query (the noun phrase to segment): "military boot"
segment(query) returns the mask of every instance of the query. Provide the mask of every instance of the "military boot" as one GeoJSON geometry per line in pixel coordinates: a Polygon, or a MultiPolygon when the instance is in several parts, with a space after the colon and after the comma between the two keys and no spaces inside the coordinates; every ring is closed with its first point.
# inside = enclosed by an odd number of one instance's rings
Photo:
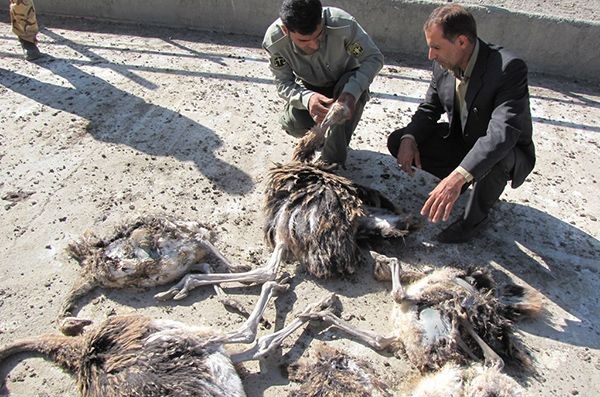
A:
{"type": "Polygon", "coordinates": [[[39,50],[36,44],[32,42],[24,40],[20,38],[19,37],[19,41],[23,50],[25,57],[26,61],[32,61],[41,58],[43,55],[39,50]]]}

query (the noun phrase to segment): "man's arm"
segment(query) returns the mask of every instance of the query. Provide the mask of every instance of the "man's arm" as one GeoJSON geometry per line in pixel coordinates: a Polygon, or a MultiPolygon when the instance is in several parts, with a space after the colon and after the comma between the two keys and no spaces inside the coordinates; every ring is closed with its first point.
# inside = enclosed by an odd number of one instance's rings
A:
{"type": "Polygon", "coordinates": [[[309,100],[312,92],[301,85],[297,83],[295,74],[288,60],[281,51],[288,43],[289,38],[285,34],[282,29],[281,21],[277,20],[271,24],[267,30],[263,39],[262,46],[269,56],[269,68],[273,74],[278,95],[282,98],[290,103],[293,107],[301,109],[307,109],[309,100]]]}
{"type": "Polygon", "coordinates": [[[415,140],[418,145],[426,140],[434,129],[441,116],[445,111],[438,94],[438,84],[444,71],[440,65],[434,63],[431,80],[424,99],[419,105],[409,124],[405,127],[405,135],[411,135],[415,140]]]}
{"type": "Polygon", "coordinates": [[[383,55],[370,37],[357,21],[352,19],[351,33],[347,40],[347,51],[360,62],[359,67],[343,88],[342,92],[350,94],[356,99],[358,98],[367,90],[377,74],[382,69],[384,61],[383,55]]]}
{"type": "Polygon", "coordinates": [[[269,67],[274,76],[277,92],[279,96],[289,102],[293,107],[301,109],[308,109],[308,103],[312,92],[296,82],[296,77],[287,60],[279,54],[270,52],[269,49],[264,46],[263,47],[269,55],[269,67]]]}
{"type": "Polygon", "coordinates": [[[521,59],[514,59],[505,68],[494,102],[494,108],[485,135],[480,137],[459,165],[471,173],[476,180],[484,176],[494,165],[507,156],[517,143],[525,125],[531,123],[527,78],[527,66],[521,59]]]}

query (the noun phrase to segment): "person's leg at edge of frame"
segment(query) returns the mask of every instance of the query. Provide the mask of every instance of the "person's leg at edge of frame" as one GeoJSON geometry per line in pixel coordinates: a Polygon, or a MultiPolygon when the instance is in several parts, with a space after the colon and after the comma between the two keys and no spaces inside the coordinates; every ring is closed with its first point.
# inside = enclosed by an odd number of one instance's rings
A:
{"type": "Polygon", "coordinates": [[[40,58],[42,54],[39,50],[36,44],[37,40],[36,37],[39,30],[34,4],[32,0],[10,0],[10,14],[12,29],[13,33],[17,36],[24,52],[25,58],[30,61],[40,58]]]}

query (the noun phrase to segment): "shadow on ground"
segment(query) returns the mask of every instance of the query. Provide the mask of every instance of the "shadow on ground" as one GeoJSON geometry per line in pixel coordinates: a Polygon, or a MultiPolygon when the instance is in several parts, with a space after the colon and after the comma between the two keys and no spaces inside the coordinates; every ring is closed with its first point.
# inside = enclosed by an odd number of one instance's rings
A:
{"type": "MultiPolygon", "coordinates": [[[[0,84],[41,104],[80,116],[88,121],[87,132],[100,141],[126,145],[152,156],[172,156],[183,162],[190,161],[194,163],[200,172],[220,190],[232,194],[241,195],[252,190],[254,183],[249,175],[237,167],[224,161],[215,155],[216,150],[222,145],[222,140],[214,131],[179,113],[168,108],[150,103],[139,97],[115,87],[106,81],[77,67],[68,60],[47,57],[38,64],[54,74],[67,80],[71,86],[60,86],[29,78],[11,70],[0,68],[0,84]]],[[[45,33],[87,56],[92,56],[99,63],[111,63],[90,53],[86,48],[46,30],[45,33]]],[[[108,65],[118,70],[119,65],[108,65]]],[[[141,82],[146,86],[151,83],[141,82]]]]}

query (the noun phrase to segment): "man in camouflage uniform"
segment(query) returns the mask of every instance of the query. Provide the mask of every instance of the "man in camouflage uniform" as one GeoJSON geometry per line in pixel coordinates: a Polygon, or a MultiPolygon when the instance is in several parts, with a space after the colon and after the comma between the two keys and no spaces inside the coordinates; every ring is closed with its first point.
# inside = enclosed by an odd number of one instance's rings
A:
{"type": "Polygon", "coordinates": [[[30,61],[40,58],[42,55],[36,45],[37,41],[36,37],[39,30],[37,22],[35,8],[32,0],[10,0],[10,15],[12,28],[13,32],[17,35],[24,52],[25,58],[30,61]]]}
{"type": "Polygon", "coordinates": [[[322,121],[332,103],[337,100],[348,106],[351,111],[352,116],[345,124],[333,127],[322,150],[321,159],[327,163],[344,164],[347,156],[347,147],[369,97],[368,88],[372,81],[383,65],[383,55],[368,35],[352,16],[340,9],[332,7],[322,7],[320,0],[284,0],[279,13],[280,18],[268,28],[263,41],[263,47],[270,55],[270,68],[275,78],[278,94],[287,101],[284,112],[280,119],[283,129],[292,136],[301,137],[314,125],[322,121]]]}

